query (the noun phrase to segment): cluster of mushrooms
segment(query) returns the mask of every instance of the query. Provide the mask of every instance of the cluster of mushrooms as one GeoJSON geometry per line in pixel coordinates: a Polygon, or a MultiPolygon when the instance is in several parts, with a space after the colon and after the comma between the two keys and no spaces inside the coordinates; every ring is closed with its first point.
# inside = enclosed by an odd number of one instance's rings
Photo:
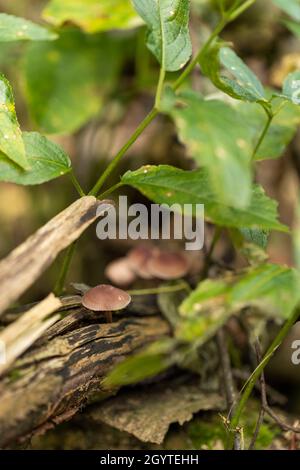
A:
{"type": "MultiPolygon", "coordinates": [[[[169,281],[184,277],[195,269],[193,262],[182,252],[167,252],[152,246],[141,245],[131,250],[126,257],[118,259],[109,264],[105,272],[106,277],[116,285],[124,287],[129,285],[138,278],[149,280],[154,279],[169,281]]],[[[130,304],[131,300],[129,293],[117,287],[110,285],[102,284],[88,290],[83,296],[82,301],[82,305],[87,309],[96,312],[103,312],[108,323],[112,323],[112,312],[122,310],[130,304]]]]}
{"type": "Polygon", "coordinates": [[[186,254],[178,251],[174,252],[164,251],[152,245],[140,245],[128,252],[126,257],[121,258],[114,261],[107,266],[105,273],[106,277],[112,282],[120,287],[130,286],[137,278],[148,280],[153,279],[158,279],[168,281],[178,279],[184,277],[191,272],[194,267],[192,261],[188,258],[186,254]]]}

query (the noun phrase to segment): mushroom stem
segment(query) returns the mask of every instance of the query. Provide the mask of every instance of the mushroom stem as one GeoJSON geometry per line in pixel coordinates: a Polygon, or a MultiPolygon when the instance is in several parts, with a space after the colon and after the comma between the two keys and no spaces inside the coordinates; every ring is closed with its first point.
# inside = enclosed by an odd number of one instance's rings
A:
{"type": "Polygon", "coordinates": [[[106,311],[105,314],[106,319],[107,323],[112,323],[113,321],[112,316],[112,312],[110,311],[106,311]]]}

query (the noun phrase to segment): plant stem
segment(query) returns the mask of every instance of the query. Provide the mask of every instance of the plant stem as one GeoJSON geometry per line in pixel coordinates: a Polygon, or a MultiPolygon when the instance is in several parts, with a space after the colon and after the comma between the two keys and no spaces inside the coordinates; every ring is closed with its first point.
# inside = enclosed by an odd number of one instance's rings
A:
{"type": "Polygon", "coordinates": [[[80,196],[80,197],[84,197],[85,195],[85,194],[82,188],[73,171],[73,169],[69,174],[72,182],[75,188],[80,196]]]}
{"type": "Polygon", "coordinates": [[[106,191],[98,195],[98,199],[102,200],[106,198],[109,195],[121,187],[125,185],[125,183],[121,182],[119,182],[110,188],[106,191]]]}
{"type": "Polygon", "coordinates": [[[182,290],[186,290],[190,291],[190,287],[189,286],[185,281],[181,281],[179,284],[172,286],[167,286],[154,288],[135,290],[127,291],[129,295],[134,296],[153,295],[157,294],[166,293],[176,292],[182,290]]]}
{"type": "Polygon", "coordinates": [[[196,66],[199,62],[204,54],[213,42],[218,36],[222,31],[227,24],[228,20],[226,16],[223,16],[207,41],[198,53],[185,69],[179,77],[172,87],[175,92],[179,87],[180,87],[196,66]]]}
{"type": "Polygon", "coordinates": [[[164,68],[162,66],[160,70],[159,80],[156,93],[155,102],[155,109],[159,110],[162,96],[164,83],[166,72],[164,68]]]}
{"type": "Polygon", "coordinates": [[[102,174],[98,180],[95,185],[89,193],[89,195],[97,196],[99,191],[107,179],[118,165],[120,161],[129,148],[133,145],[138,138],[153,120],[157,116],[159,112],[154,107],[143,121],[142,121],[133,134],[123,147],[120,150],[106,169],[102,174]]]}
{"type": "MultiPolygon", "coordinates": [[[[118,165],[123,156],[143,132],[159,113],[159,107],[165,76],[165,69],[161,67],[159,80],[156,94],[155,105],[146,117],[140,124],[133,134],[121,149],[99,178],[95,185],[89,193],[89,195],[97,196],[99,191],[107,179],[118,165]]],[[[198,63],[202,56],[222,31],[227,24],[235,19],[255,2],[257,0],[249,0],[236,10],[227,12],[223,15],[216,27],[207,41],[198,53],[185,69],[172,87],[173,91],[177,91],[182,84],[198,63]]]]}
{"type": "Polygon", "coordinates": [[[242,395],[232,415],[230,423],[230,431],[231,435],[229,444],[231,449],[234,440],[234,436],[239,425],[240,419],[243,411],[246,405],[256,383],[267,364],[286,336],[293,325],[299,318],[300,312],[297,307],[294,312],[290,317],[285,323],[267,351],[263,359],[258,366],[251,375],[245,385],[243,389],[242,395]]]}
{"type": "Polygon", "coordinates": [[[253,5],[256,1],[257,0],[247,0],[246,2],[242,4],[239,8],[233,9],[230,15],[230,21],[233,21],[245,11],[253,5]]]}
{"type": "Polygon", "coordinates": [[[69,269],[77,243],[77,241],[73,243],[68,247],[62,264],[60,273],[54,288],[54,291],[55,295],[59,296],[62,294],[69,269]]]}
{"type": "Polygon", "coordinates": [[[254,150],[252,156],[252,161],[254,161],[256,156],[268,132],[274,117],[274,114],[270,111],[269,111],[265,108],[264,108],[267,115],[267,121],[261,134],[254,150]]]}

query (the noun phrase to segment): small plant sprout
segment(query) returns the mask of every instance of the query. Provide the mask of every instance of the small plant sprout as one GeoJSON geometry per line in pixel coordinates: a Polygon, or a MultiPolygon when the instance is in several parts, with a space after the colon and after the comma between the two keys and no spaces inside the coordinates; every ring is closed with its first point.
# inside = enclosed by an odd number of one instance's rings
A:
{"type": "Polygon", "coordinates": [[[112,323],[112,312],[121,310],[127,307],[131,301],[131,296],[126,292],[122,290],[111,285],[102,284],[88,290],[84,295],[82,299],[82,305],[87,309],[96,312],[104,312],[107,322],[108,323],[112,323]]]}

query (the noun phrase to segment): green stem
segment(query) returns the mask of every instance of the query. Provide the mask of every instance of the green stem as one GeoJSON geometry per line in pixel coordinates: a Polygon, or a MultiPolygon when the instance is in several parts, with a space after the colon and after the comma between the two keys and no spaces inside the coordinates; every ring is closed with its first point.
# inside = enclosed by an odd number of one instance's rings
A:
{"type": "Polygon", "coordinates": [[[174,286],[167,286],[155,288],[144,289],[127,291],[129,295],[134,296],[153,295],[157,294],[166,293],[176,292],[182,290],[186,290],[190,291],[190,287],[189,286],[186,282],[182,281],[180,283],[174,286]]]}
{"type": "Polygon", "coordinates": [[[166,74],[166,72],[164,68],[161,68],[160,71],[159,81],[158,83],[155,100],[155,109],[159,110],[163,91],[164,82],[166,74]]]}
{"type": "Polygon", "coordinates": [[[61,270],[59,276],[55,285],[54,290],[55,295],[59,296],[62,294],[65,284],[66,279],[75,250],[77,244],[76,240],[73,244],[68,247],[62,263],[61,270]]]}
{"type": "Polygon", "coordinates": [[[72,182],[75,188],[80,196],[81,197],[85,196],[85,194],[82,188],[73,171],[73,169],[69,174],[72,182]]]}
{"type": "Polygon", "coordinates": [[[121,182],[119,182],[110,188],[106,191],[97,196],[99,200],[102,200],[106,198],[106,197],[121,187],[125,185],[125,183],[121,182]]]}
{"type": "Polygon", "coordinates": [[[284,339],[294,324],[299,318],[300,312],[297,307],[294,312],[288,320],[287,320],[267,351],[262,361],[254,371],[246,383],[243,389],[242,395],[233,413],[230,423],[230,448],[232,448],[233,443],[235,434],[238,428],[241,416],[255,385],[261,374],[264,369],[273,355],[284,339]]]}
{"type": "Polygon", "coordinates": [[[219,35],[227,24],[228,20],[226,16],[223,16],[207,41],[198,53],[188,65],[183,72],[179,77],[172,87],[175,92],[183,83],[197,65],[201,59],[201,57],[205,54],[207,50],[213,42],[219,35]]]}
{"type": "Polygon", "coordinates": [[[214,252],[216,246],[221,236],[222,232],[222,227],[217,226],[215,230],[214,236],[212,241],[208,252],[205,259],[204,267],[202,271],[202,275],[201,278],[204,279],[207,277],[210,266],[211,266],[212,256],[214,252]]]}
{"type": "Polygon", "coordinates": [[[246,2],[242,4],[239,8],[233,9],[232,10],[229,17],[230,22],[233,21],[245,11],[253,5],[256,1],[257,0],[247,0],[246,2]]]}
{"type": "Polygon", "coordinates": [[[252,161],[254,161],[256,156],[268,132],[274,117],[274,114],[270,111],[269,111],[265,108],[264,108],[267,115],[267,121],[261,134],[254,150],[252,156],[252,161]]]}
{"type": "Polygon", "coordinates": [[[123,147],[120,150],[106,169],[102,174],[98,180],[95,185],[89,193],[89,195],[97,196],[98,193],[107,179],[118,165],[120,161],[129,148],[133,145],[138,138],[153,120],[157,116],[159,112],[154,107],[140,124],[133,134],[123,147]]]}

